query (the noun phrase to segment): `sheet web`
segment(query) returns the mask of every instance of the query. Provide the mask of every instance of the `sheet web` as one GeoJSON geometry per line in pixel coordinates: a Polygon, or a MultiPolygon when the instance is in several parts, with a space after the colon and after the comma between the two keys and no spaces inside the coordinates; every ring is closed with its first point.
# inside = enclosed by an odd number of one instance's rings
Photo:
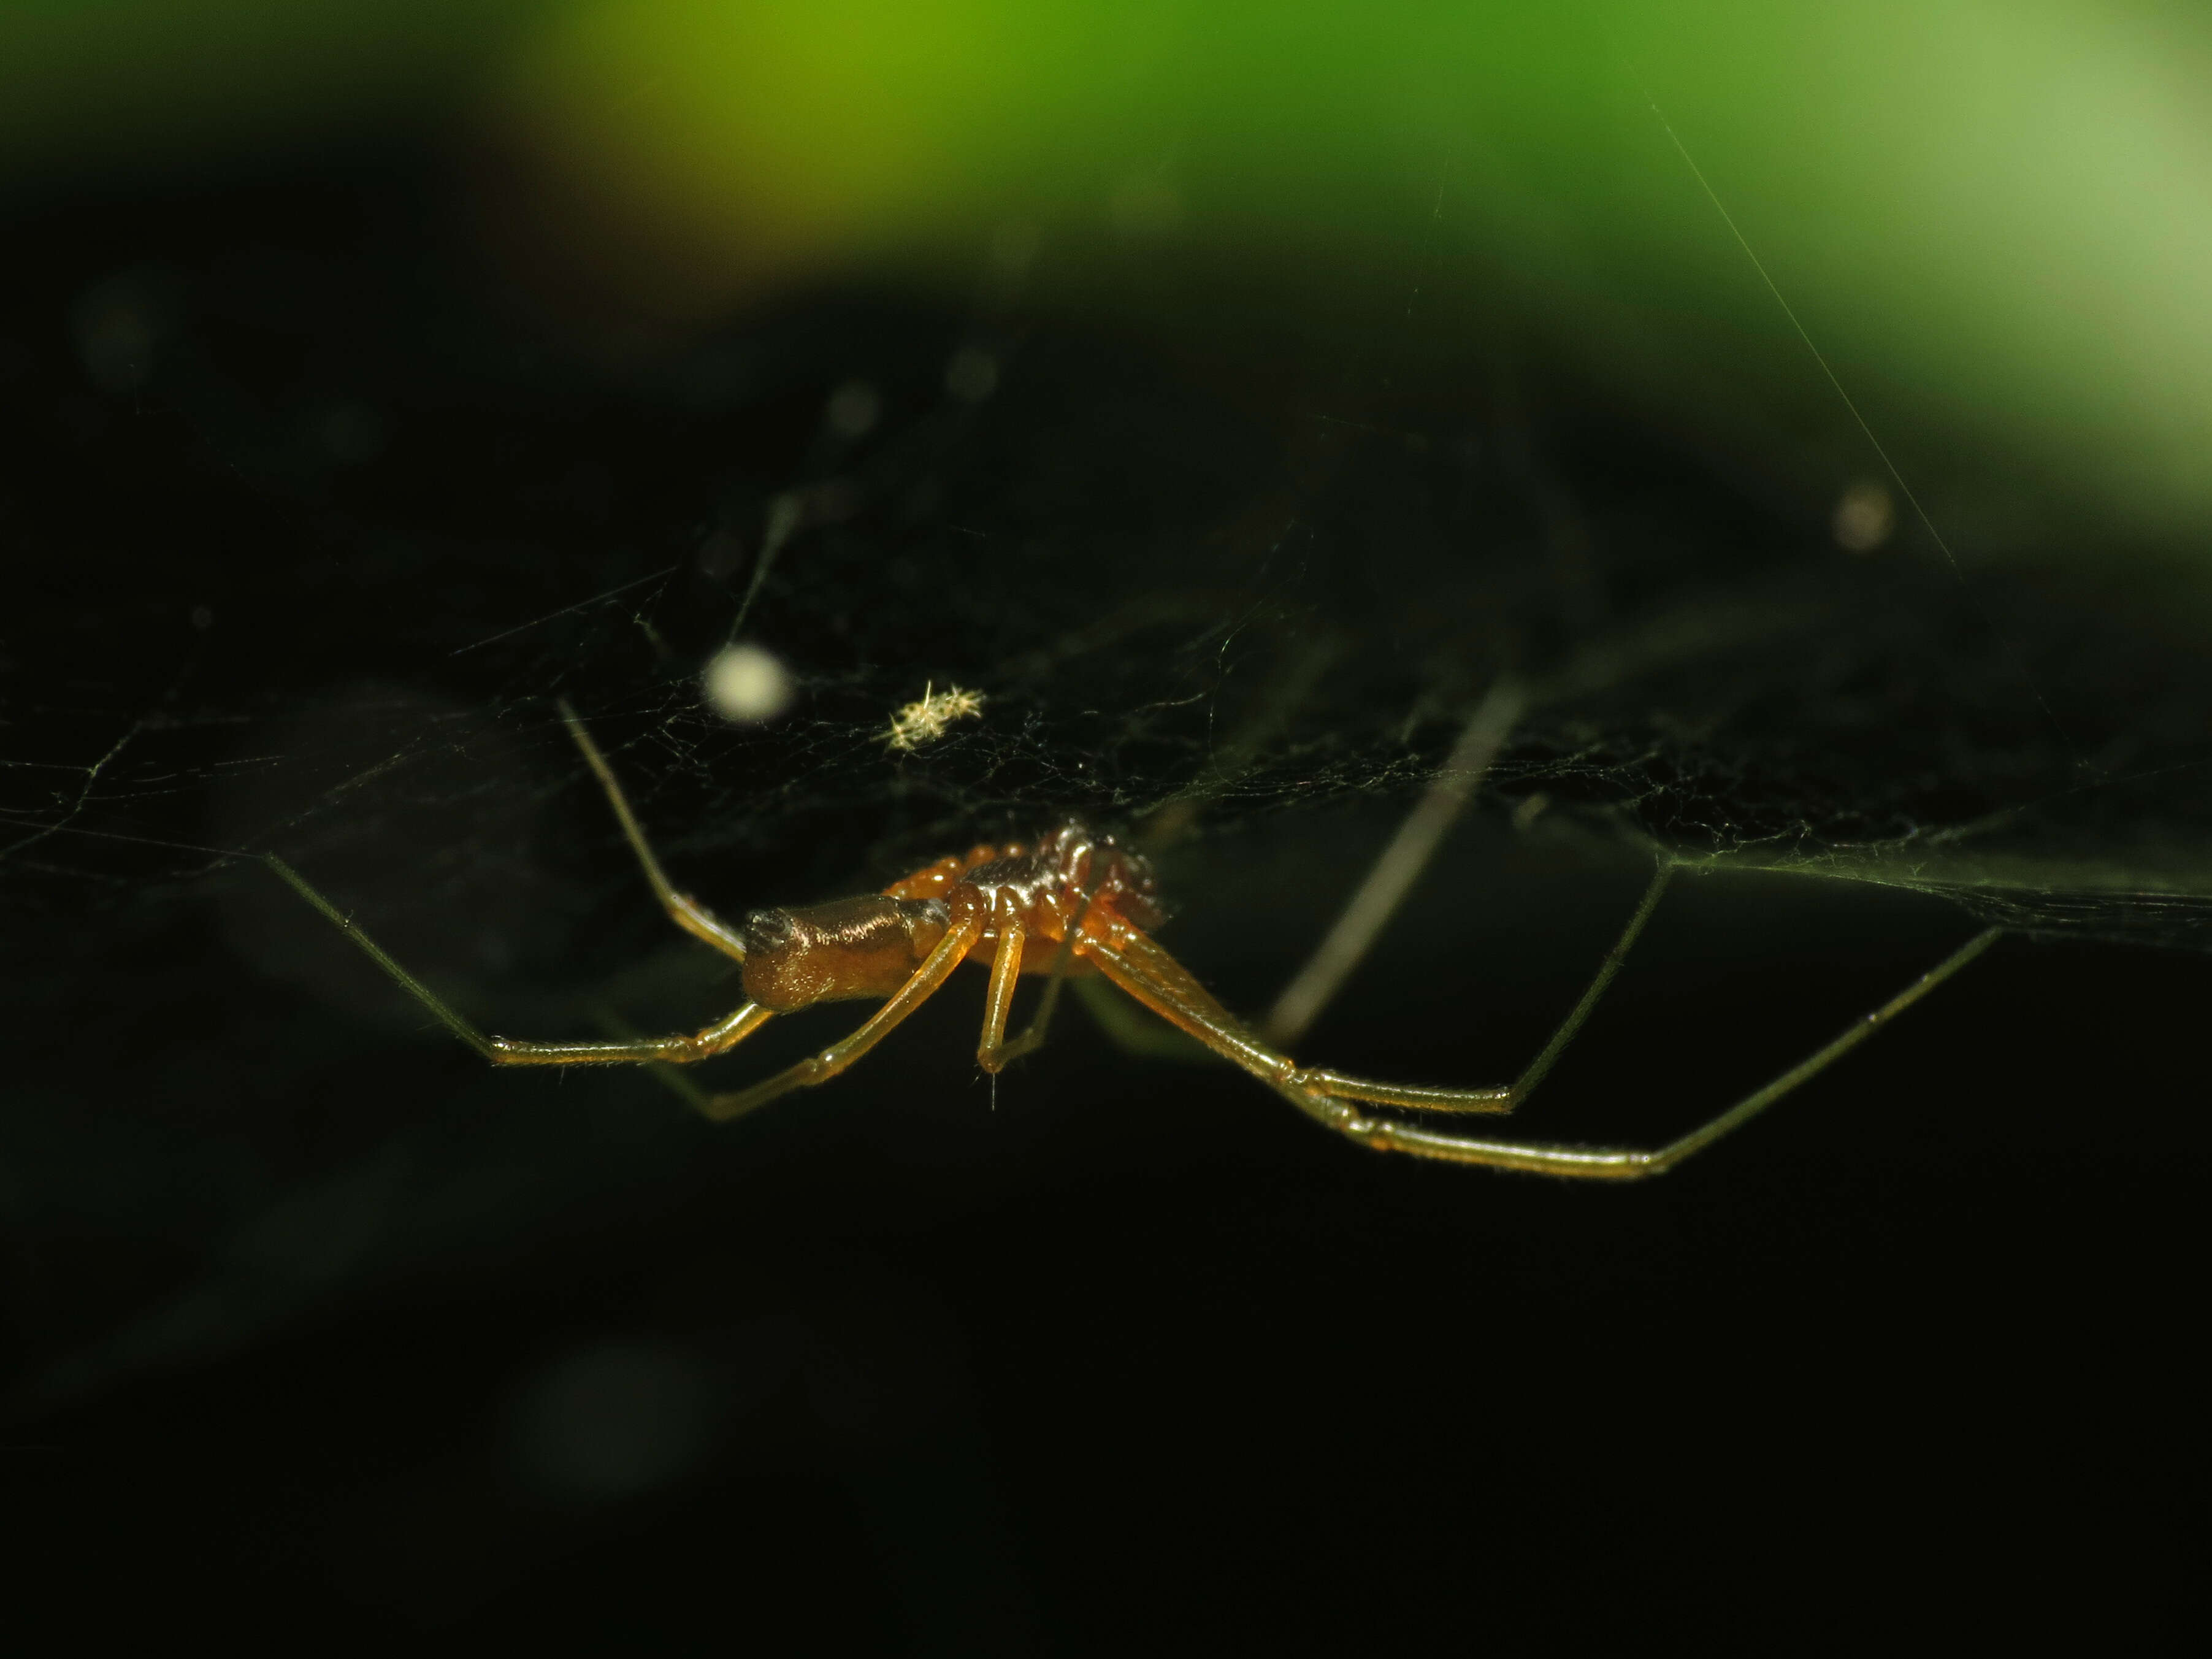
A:
{"type": "MultiPolygon", "coordinates": [[[[508,1249],[599,1204],[644,1203],[710,1159],[753,1194],[805,1112],[711,1142],[684,1114],[640,1112],[637,1077],[569,1076],[515,1104],[248,854],[277,852],[472,1017],[522,1036],[680,1025],[728,1009],[728,975],[656,912],[557,714],[566,698],[605,746],[676,880],[726,913],[872,888],[943,852],[1087,814],[1156,851],[1176,915],[1168,941],[1210,978],[1247,951],[1267,960],[1224,995],[1255,1012],[1439,769],[1486,691],[1513,677],[1527,708],[1480,786],[1447,864],[1527,842],[1630,875],[1648,857],[1924,889],[2008,926],[2201,949],[2212,939],[2202,836],[2211,679],[2188,590],[2088,588],[2077,574],[1978,569],[1964,583],[1910,544],[1859,557],[1835,545],[1831,501],[1683,437],[1555,343],[1478,352],[1389,323],[1393,374],[1035,319],[830,297],[677,349],[556,350],[407,239],[362,251],[362,223],[408,220],[417,185],[376,169],[356,185],[66,215],[22,240],[5,352],[16,604],[0,643],[0,896],[25,1052],[51,1063],[6,1120],[7,1204],[52,1285],[25,1305],[46,1384],[65,1391],[240,1339],[362,1282],[508,1249]],[[777,719],[732,724],[708,705],[701,675],[732,639],[772,656],[791,691],[777,719]],[[898,709],[957,686],[982,704],[911,750],[887,741],[898,709]],[[53,1241],[91,1233],[123,1266],[94,1271],[53,1241]]],[[[939,1058],[853,1074],[847,1103],[938,1076],[957,1113],[927,1122],[936,1143],[981,1133],[1005,1159],[1049,1115],[978,1111],[963,1008],[939,1058]]],[[[1426,995],[1468,971],[1462,909],[1400,928],[1379,973],[1426,995]]],[[[1542,919],[1510,910],[1492,968],[1520,972],[1542,919]]],[[[836,1190],[914,1201],[841,1170],[836,1190]]]]}
{"type": "MultiPolygon", "coordinates": [[[[1482,784],[1483,811],[1559,819],[1686,860],[1923,887],[2005,924],[2201,946],[2206,872],[2189,828],[2201,803],[2205,665],[2182,630],[2144,626],[2157,595],[2094,605],[2056,577],[1955,576],[1905,546],[1876,560],[1838,553],[1814,502],[1750,501],[1717,467],[1567,389],[1533,417],[1451,408],[1257,408],[1236,388],[1170,372],[1131,349],[1065,332],[979,336],[949,319],[844,313],[736,341],[755,391],[687,410],[716,367],[704,351],[629,385],[536,387],[457,462],[431,414],[424,453],[362,469],[419,474],[350,514],[322,509],[273,594],[198,570],[136,605],[130,647],[16,703],[7,880],[12,902],[36,911],[55,878],[187,877],[210,866],[183,851],[282,850],[308,866],[350,847],[429,912],[610,841],[555,714],[568,697],[606,742],[673,862],[729,866],[731,888],[782,901],[851,889],[974,839],[1009,836],[1079,811],[1171,846],[1352,803],[1407,805],[1437,772],[1468,709],[1501,675],[1527,687],[1529,710],[1482,784]],[[789,707],[771,720],[732,723],[702,697],[701,671],[732,638],[768,652],[789,680],[789,707]],[[472,542],[405,497],[452,487],[465,467],[539,528],[472,542]],[[908,750],[886,741],[901,706],[953,687],[975,693],[981,709],[908,750]],[[988,396],[944,386],[981,354],[990,364],[988,396]]],[[[186,369],[167,370],[187,421],[206,425],[186,369]]],[[[24,640],[16,680],[30,689],[43,644],[24,640]]],[[[301,515],[258,503],[264,532],[301,515]]]]}
{"type": "MultiPolygon", "coordinates": [[[[2102,557],[2095,524],[2034,567],[1940,559],[1910,526],[1869,553],[1838,547],[1832,493],[1875,470],[1850,415],[1765,310],[1777,354],[1804,382],[1763,452],[1730,451],[1609,374],[1502,278],[1425,226],[1406,267],[1374,276],[1372,326],[1296,343],[1181,329],[1116,334],[1024,313],[1019,286],[988,278],[963,314],[861,297],[817,301],[708,339],[580,351],[495,312],[442,257],[361,227],[417,214],[412,185],[372,173],[355,188],[275,202],[241,193],[220,214],[33,238],[17,314],[46,321],[9,348],[22,432],[13,516],[40,583],[12,636],[4,901],[34,914],[84,890],[208,868],[155,848],[362,852],[368,890],[404,883],[434,908],[608,840],[563,799],[580,778],[553,710],[567,696],[613,749],[672,858],[726,862],[735,891],[786,900],[847,890],[976,838],[1024,834],[1071,810],[1120,823],[1164,848],[1354,805],[1398,811],[1432,778],[1483,690],[1512,675],[1528,710],[1483,784],[1483,812],[1558,822],[1688,860],[1926,887],[2006,924],[2201,945],[2208,672],[2197,588],[2102,557]],[[702,668],[732,640],[768,651],[792,685],[779,719],[732,726],[702,702],[702,668]],[[885,742],[896,709],[951,686],[980,695],[981,712],[910,750],[885,742]]],[[[1911,453],[1938,507],[1976,459],[1911,453]]]]}

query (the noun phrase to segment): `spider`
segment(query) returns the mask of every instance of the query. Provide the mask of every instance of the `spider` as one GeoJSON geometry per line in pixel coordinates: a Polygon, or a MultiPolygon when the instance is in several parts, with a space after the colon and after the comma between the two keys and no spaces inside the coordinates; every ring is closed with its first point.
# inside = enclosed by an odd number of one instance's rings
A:
{"type": "Polygon", "coordinates": [[[623,1042],[540,1042],[487,1036],[436,997],[282,859],[264,854],[266,864],[453,1033],[494,1065],[696,1062],[728,1052],[779,1014],[839,1000],[880,1000],[882,1006],[849,1036],[748,1088],[701,1097],[701,1109],[717,1121],[739,1117],[791,1091],[824,1083],[857,1062],[971,959],[991,969],[976,1062],[990,1075],[1040,1044],[1063,982],[1094,974],[1261,1081],[1323,1127],[1371,1148],[1447,1162],[1585,1178],[1633,1179],[1662,1172],[1717,1140],[1824,1069],[1990,946],[2003,930],[1986,929],[1799,1064],[1685,1135],[1654,1149],[1604,1148],[1482,1138],[1418,1120],[1509,1113],[1528,1097],[1586,1019],[1659,902],[1672,872],[1664,861],[1584,994],[1530,1065],[1508,1086],[1465,1089],[1397,1085],[1300,1065],[1228,1011],[1151,935],[1162,919],[1152,867],[1136,850],[1073,818],[1033,844],[986,844],[937,860],[874,894],[793,908],[757,910],[734,927],[669,882],[604,755],[565,702],[562,717],[599,783],[651,888],[675,924],[742,964],[744,1003],[698,1032],[623,1042]],[[1048,975],[1046,993],[1029,1028],[1009,1042],[1006,1027],[1018,976],[1048,975]]]}

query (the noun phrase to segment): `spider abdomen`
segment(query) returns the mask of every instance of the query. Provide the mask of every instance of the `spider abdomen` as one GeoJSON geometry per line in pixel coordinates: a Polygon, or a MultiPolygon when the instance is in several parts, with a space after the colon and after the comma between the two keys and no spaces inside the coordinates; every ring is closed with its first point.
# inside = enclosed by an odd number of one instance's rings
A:
{"type": "Polygon", "coordinates": [[[951,915],[940,900],[909,900],[872,895],[799,908],[755,911],[746,918],[743,935],[746,953],[742,978],[748,1000],[781,1013],[823,1001],[860,998],[888,998],[902,986],[945,933],[951,915]]]}

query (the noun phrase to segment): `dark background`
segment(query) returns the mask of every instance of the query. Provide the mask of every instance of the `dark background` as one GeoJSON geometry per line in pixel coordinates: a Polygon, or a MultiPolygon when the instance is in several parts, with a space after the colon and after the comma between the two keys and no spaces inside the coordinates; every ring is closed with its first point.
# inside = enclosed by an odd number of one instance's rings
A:
{"type": "MultiPolygon", "coordinates": [[[[1825,511],[1540,360],[1456,356],[1393,334],[1363,358],[852,291],[804,296],[705,338],[645,339],[517,288],[471,230],[479,203],[432,156],[373,150],[17,204],[0,290],[0,726],[6,1108],[0,1136],[12,1572],[94,1628],[388,1641],[425,1632],[638,1652],[726,1646],[963,1652],[1559,1647],[1604,1623],[1773,1648],[1842,1628],[1973,1638],[2021,1619],[2158,1629],[2177,1601],[2203,1130],[2197,912],[2149,883],[1939,895],[1727,867],[1990,824],[2052,863],[2197,834],[2204,653],[2146,597],[1838,554],[1825,511]],[[1230,1070],[1124,1051],[1077,1008],[992,1097],[971,1064],[981,980],[968,974],[846,1080],[716,1130],[642,1072],[489,1074],[240,852],[279,851],[477,1018],[520,1036],[691,1024],[737,994],[653,909],[552,710],[568,696],[607,744],[678,879],[727,913],[872,886],[938,853],[1081,810],[1153,839],[1177,915],[1165,938],[1235,1007],[1263,1008],[1391,831],[1484,684],[1509,665],[1552,688],[1381,951],[1304,1046],[1330,1064],[1411,1079],[1498,1081],[1537,1048],[1633,905],[1655,845],[1719,866],[1680,882],[1615,994],[1532,1111],[1531,1135],[1656,1145],[1787,1066],[1993,917],[2034,924],[1800,1097],[1662,1182],[1617,1190],[1411,1164],[1336,1143],[1230,1070]],[[785,721],[741,731],[701,709],[696,679],[755,575],[769,501],[794,489],[810,504],[745,621],[800,684],[785,721]],[[988,692],[986,717],[906,759],[879,741],[891,708],[950,680],[988,692]],[[860,440],[825,432],[824,399],[859,379],[884,412],[860,440]],[[988,399],[943,390],[962,349],[1001,366],[988,399]]],[[[797,1018],[716,1072],[726,1082],[825,1039],[852,1010],[797,1018]]]]}

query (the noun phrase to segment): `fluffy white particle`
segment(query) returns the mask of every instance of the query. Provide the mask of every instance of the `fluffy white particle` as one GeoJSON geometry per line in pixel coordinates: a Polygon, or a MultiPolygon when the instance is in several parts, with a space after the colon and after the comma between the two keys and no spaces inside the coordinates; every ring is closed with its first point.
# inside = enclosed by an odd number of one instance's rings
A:
{"type": "Polygon", "coordinates": [[[794,693],[791,676],[779,658],[767,650],[754,645],[732,645],[722,649],[708,663],[701,679],[706,703],[722,718],[735,723],[757,723],[774,719],[789,707],[794,693]]]}

